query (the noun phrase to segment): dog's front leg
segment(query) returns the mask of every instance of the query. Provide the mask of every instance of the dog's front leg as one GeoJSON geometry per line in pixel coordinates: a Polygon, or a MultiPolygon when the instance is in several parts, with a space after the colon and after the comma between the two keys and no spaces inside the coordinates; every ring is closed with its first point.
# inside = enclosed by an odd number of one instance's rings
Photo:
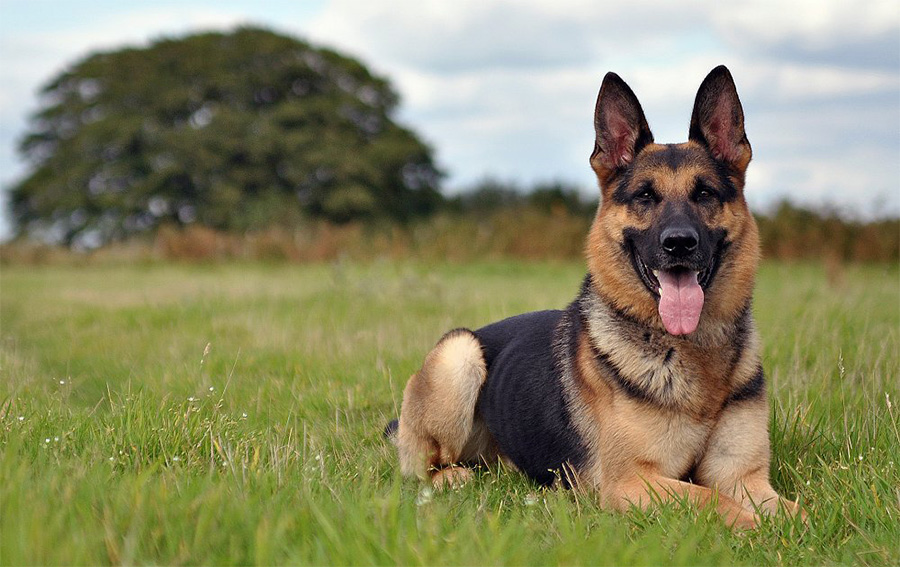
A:
{"type": "Polygon", "coordinates": [[[725,408],[709,440],[706,452],[698,464],[695,481],[732,497],[746,509],[774,515],[780,507],[790,515],[800,514],[806,520],[806,515],[797,503],[780,497],[770,484],[769,476],[770,458],[770,445],[768,433],[768,405],[764,395],[757,398],[738,402],[725,408]]]}
{"type": "Polygon", "coordinates": [[[637,506],[642,509],[646,509],[658,502],[662,503],[685,499],[701,507],[715,505],[716,510],[729,526],[738,529],[752,529],[758,525],[759,518],[754,512],[743,507],[735,500],[723,494],[719,494],[709,488],[658,475],[641,475],[616,484],[607,495],[606,502],[621,511],[631,506],[637,506]]]}

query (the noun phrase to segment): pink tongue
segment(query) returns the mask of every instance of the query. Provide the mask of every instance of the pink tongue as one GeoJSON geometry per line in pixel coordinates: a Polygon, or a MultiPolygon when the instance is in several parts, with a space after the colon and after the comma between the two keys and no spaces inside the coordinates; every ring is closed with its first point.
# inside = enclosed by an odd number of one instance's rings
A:
{"type": "Polygon", "coordinates": [[[689,334],[696,331],[704,301],[704,293],[697,280],[698,273],[693,271],[683,271],[675,273],[659,269],[657,275],[660,285],[660,299],[658,309],[666,330],[673,335],[689,334]]]}

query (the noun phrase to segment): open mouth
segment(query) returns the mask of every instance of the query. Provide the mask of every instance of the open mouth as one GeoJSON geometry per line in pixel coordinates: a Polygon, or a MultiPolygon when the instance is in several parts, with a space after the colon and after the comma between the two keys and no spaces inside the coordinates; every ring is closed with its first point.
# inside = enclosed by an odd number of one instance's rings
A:
{"type": "Polygon", "coordinates": [[[665,270],[653,269],[649,268],[632,245],[631,250],[632,261],[635,269],[648,291],[658,299],[660,296],[660,281],[659,279],[660,271],[667,272],[676,275],[693,272],[697,274],[697,281],[701,288],[705,290],[709,287],[710,283],[718,265],[717,255],[713,255],[712,259],[707,267],[698,271],[685,266],[676,266],[670,267],[665,270]]]}
{"type": "Polygon", "coordinates": [[[668,333],[675,335],[682,335],[694,332],[698,325],[704,302],[704,291],[710,284],[718,266],[718,253],[714,254],[705,268],[696,271],[693,266],[673,265],[656,269],[650,268],[631,245],[631,253],[633,266],[647,289],[657,299],[659,315],[668,333]]]}

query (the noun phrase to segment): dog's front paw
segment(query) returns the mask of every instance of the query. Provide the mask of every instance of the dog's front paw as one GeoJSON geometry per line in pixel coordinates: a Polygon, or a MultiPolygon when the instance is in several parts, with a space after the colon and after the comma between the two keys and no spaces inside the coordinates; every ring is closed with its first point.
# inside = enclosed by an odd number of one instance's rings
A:
{"type": "Polygon", "coordinates": [[[761,522],[761,517],[755,513],[750,512],[745,510],[741,510],[734,516],[728,524],[731,528],[739,533],[739,532],[757,529],[761,522]]]}
{"type": "Polygon", "coordinates": [[[440,469],[434,472],[432,476],[432,481],[433,485],[436,489],[451,488],[458,488],[473,478],[473,472],[470,468],[453,465],[440,469]]]}

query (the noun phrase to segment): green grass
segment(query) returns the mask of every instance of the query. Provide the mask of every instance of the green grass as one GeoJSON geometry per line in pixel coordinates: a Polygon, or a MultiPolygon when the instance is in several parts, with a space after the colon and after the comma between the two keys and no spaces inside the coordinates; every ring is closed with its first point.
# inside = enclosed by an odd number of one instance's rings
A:
{"type": "Polygon", "coordinates": [[[343,264],[296,267],[259,265],[100,267],[3,267],[0,279],[0,564],[473,564],[794,565],[843,564],[895,565],[900,563],[900,277],[896,266],[853,268],[829,276],[817,266],[764,265],[754,306],[763,337],[772,408],[773,484],[783,495],[803,500],[811,519],[805,531],[783,518],[769,520],[756,533],[733,535],[711,512],[675,505],[647,513],[614,514],[601,511],[588,493],[538,490],[517,472],[484,470],[464,488],[440,493],[398,476],[393,450],[380,438],[383,426],[397,411],[404,383],[442,332],[455,326],[476,326],[526,310],[564,306],[578,291],[583,265],[503,263],[465,265],[343,264]]]}

